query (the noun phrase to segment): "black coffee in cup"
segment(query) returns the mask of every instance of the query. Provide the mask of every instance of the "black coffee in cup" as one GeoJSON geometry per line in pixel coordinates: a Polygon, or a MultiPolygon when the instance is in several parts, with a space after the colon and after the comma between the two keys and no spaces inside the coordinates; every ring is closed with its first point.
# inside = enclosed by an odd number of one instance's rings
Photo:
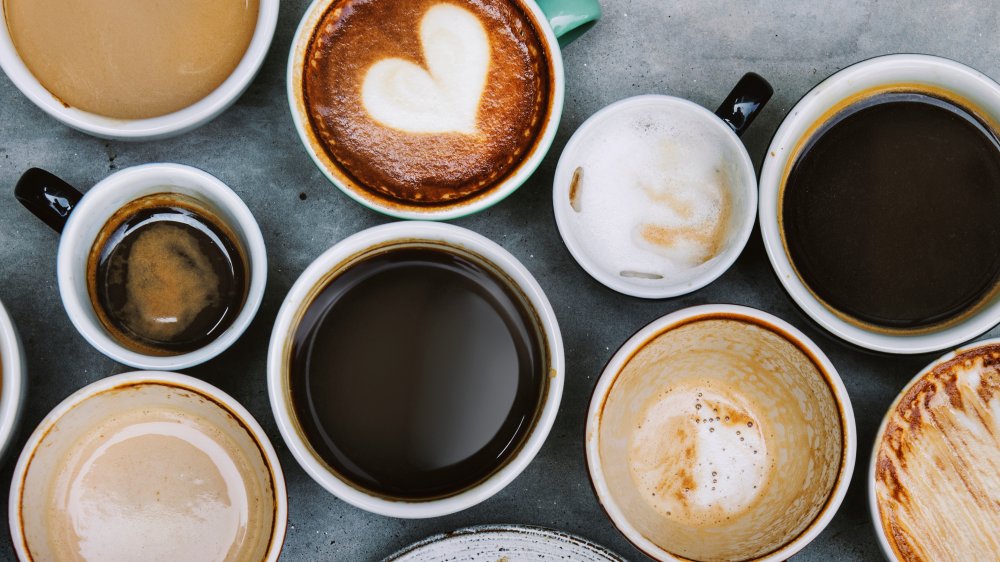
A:
{"type": "Polygon", "coordinates": [[[779,214],[786,250],[799,276],[816,297],[847,320],[882,331],[913,332],[931,330],[960,320],[994,298],[1000,279],[1000,144],[995,127],[973,106],[946,93],[919,87],[874,91],[855,98],[831,112],[815,126],[815,131],[798,149],[783,186],[779,214]]]}
{"type": "Polygon", "coordinates": [[[240,312],[246,298],[249,276],[245,257],[236,237],[224,221],[194,199],[176,194],[157,194],[136,200],[119,210],[103,227],[95,242],[88,259],[88,288],[95,311],[107,331],[122,345],[140,353],[155,355],[176,355],[197,350],[211,342],[228,329],[240,312]]]}
{"type": "Polygon", "coordinates": [[[493,474],[518,452],[533,427],[548,385],[546,343],[529,302],[495,266],[458,248],[418,243],[396,245],[366,253],[341,269],[316,292],[298,324],[294,336],[289,380],[291,400],[300,430],[324,464],[357,487],[375,495],[408,500],[427,500],[453,495],[471,487],[493,474]]]}

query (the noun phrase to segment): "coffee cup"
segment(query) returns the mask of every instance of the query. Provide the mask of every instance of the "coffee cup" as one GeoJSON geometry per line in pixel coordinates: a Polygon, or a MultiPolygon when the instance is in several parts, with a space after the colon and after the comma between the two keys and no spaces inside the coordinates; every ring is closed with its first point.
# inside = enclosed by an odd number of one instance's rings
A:
{"type": "Polygon", "coordinates": [[[403,3],[375,2],[348,5],[344,0],[315,0],[305,13],[293,40],[288,67],[287,87],[292,116],[304,147],[324,175],[345,194],[368,208],[399,218],[447,220],[478,212],[502,200],[523,184],[539,165],[554,139],[563,107],[565,82],[560,48],[578,37],[601,17],[597,0],[494,0],[461,6],[433,0],[403,3]]]}
{"type": "Polygon", "coordinates": [[[998,549],[996,528],[1000,527],[1000,507],[995,500],[1000,480],[1000,454],[995,437],[1000,434],[1000,417],[996,407],[1000,385],[997,363],[1000,358],[1000,339],[988,339],[953,351],[932,362],[905,385],[886,413],[875,438],[868,474],[867,489],[872,520],[878,541],[887,559],[894,562],[909,562],[921,560],[987,560],[996,556],[998,549]]]}
{"type": "Polygon", "coordinates": [[[950,348],[980,335],[1000,321],[997,271],[994,266],[992,229],[1000,154],[995,140],[1000,120],[1000,85],[979,72],[951,60],[926,55],[902,54],[877,57],[849,66],[821,82],[794,106],[776,133],[764,160],[760,180],[760,226],[767,254],[777,277],[794,302],[825,330],[854,345],[886,353],[916,354],[950,348]]]}
{"type": "Polygon", "coordinates": [[[714,114],[689,100],[663,95],[643,95],[621,100],[598,111],[578,128],[562,152],[554,177],[553,208],[560,235],[571,254],[585,271],[609,288],[628,295],[646,298],[669,298],[698,290],[721,276],[738,258],[753,229],[757,204],[757,183],[753,162],[739,138],[772,95],[771,86],[757,74],[745,74],[714,114]]]}
{"type": "Polygon", "coordinates": [[[71,322],[90,344],[112,359],[137,368],[165,370],[182,369],[205,362],[230,347],[248,327],[260,305],[266,283],[267,259],[262,233],[249,209],[235,192],[211,174],[187,165],[161,163],[132,167],[108,176],[84,195],[55,176],[38,168],[27,171],[18,182],[15,193],[19,201],[61,235],[57,256],[57,270],[60,295],[71,322]]]}
{"type": "Polygon", "coordinates": [[[165,36],[158,41],[136,36],[143,30],[153,29],[138,10],[124,11],[110,6],[114,13],[88,36],[79,16],[84,12],[102,9],[97,4],[76,2],[51,5],[18,1],[5,3],[0,18],[0,66],[18,89],[40,109],[71,128],[102,138],[121,140],[152,140],[175,136],[199,127],[221,114],[245,91],[261,67],[273,37],[278,18],[279,0],[253,0],[258,5],[255,18],[249,19],[245,50],[228,57],[230,65],[221,69],[222,56],[212,49],[233,47],[230,43],[219,44],[218,37],[228,37],[231,43],[237,33],[211,27],[232,25],[236,18],[232,11],[240,9],[243,3],[233,4],[230,11],[213,13],[224,4],[210,6],[197,2],[144,8],[156,12],[150,15],[175,36],[185,35],[183,40],[165,36]],[[130,98],[144,87],[152,91],[136,98],[135,103],[168,98],[164,93],[186,77],[201,79],[210,71],[218,75],[204,84],[193,85],[182,103],[146,109],[139,117],[109,116],[96,108],[82,109],[83,100],[115,110],[129,105],[122,98],[130,98]],[[123,78],[131,72],[121,67],[108,71],[107,64],[135,63],[142,56],[149,58],[149,64],[168,64],[178,76],[170,78],[165,74],[138,79],[134,85],[123,78]],[[48,36],[59,33],[59,24],[71,31],[53,39],[101,41],[94,45],[66,44],[65,49],[76,51],[63,57],[50,51],[56,41],[46,41],[48,36]],[[38,73],[43,66],[46,79],[67,81],[63,99],[44,85],[38,73]],[[114,40],[115,30],[128,31],[121,44],[122,54],[103,52],[114,40]],[[106,71],[107,76],[86,76],[78,57],[89,57],[96,70],[106,71]],[[185,10],[205,26],[196,29],[180,17],[185,10]],[[116,88],[115,92],[87,90],[102,81],[116,88]],[[53,61],[62,60],[72,67],[61,73],[53,61]],[[136,41],[143,41],[142,55],[135,51],[136,41]],[[73,89],[83,99],[74,106],[73,89]],[[185,49],[185,58],[169,51],[185,49]]]}
{"type": "Polygon", "coordinates": [[[8,445],[14,436],[21,416],[26,388],[27,379],[25,354],[17,332],[10,316],[4,306],[0,302],[0,460],[5,458],[8,445]]]}
{"type": "Polygon", "coordinates": [[[261,426],[234,398],[204,382],[181,374],[161,372],[134,372],[104,378],[70,395],[46,416],[28,440],[15,467],[9,500],[9,527],[19,560],[244,560],[277,561],[281,550],[287,519],[287,498],[282,471],[276,454],[261,426]]]}
{"type": "Polygon", "coordinates": [[[447,515],[478,504],[500,491],[522,472],[539,451],[555,420],[564,383],[565,369],[562,341],[555,315],[541,288],[519,261],[495,243],[466,229],[440,223],[404,222],[370,228],[341,241],[317,258],[292,286],[278,314],[269,345],[267,377],[271,407],[285,443],[304,470],[326,490],[360,509],[392,517],[421,518],[447,515]]]}
{"type": "Polygon", "coordinates": [[[628,340],[612,357],[598,381],[587,413],[586,438],[587,467],[598,499],[615,525],[630,542],[653,559],[667,561],[706,560],[786,560],[813,540],[833,518],[849,487],[856,455],[857,437],[851,402],[837,371],[820,349],[796,328],[769,314],[739,305],[704,305],[681,310],[654,321],[628,340]]]}

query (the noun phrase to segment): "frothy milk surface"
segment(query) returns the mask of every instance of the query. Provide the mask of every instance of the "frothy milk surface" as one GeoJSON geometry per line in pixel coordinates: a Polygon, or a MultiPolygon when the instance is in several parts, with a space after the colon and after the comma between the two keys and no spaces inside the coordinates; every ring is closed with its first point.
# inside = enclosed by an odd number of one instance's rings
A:
{"type": "Polygon", "coordinates": [[[734,193],[742,180],[737,165],[742,159],[724,132],[705,123],[706,117],[695,109],[672,103],[652,100],[647,103],[630,106],[603,116],[584,132],[567,156],[574,172],[570,180],[568,216],[574,236],[595,265],[610,275],[630,278],[640,283],[674,279],[681,274],[711,260],[726,247],[731,228],[731,215],[736,204],[734,193]]]}
{"type": "Polygon", "coordinates": [[[147,561],[233,561],[246,559],[244,540],[252,533],[260,507],[251,467],[236,445],[221,431],[192,414],[163,408],[137,410],[112,416],[85,432],[63,460],[51,488],[45,521],[53,554],[57,560],[116,562],[147,561]]]}

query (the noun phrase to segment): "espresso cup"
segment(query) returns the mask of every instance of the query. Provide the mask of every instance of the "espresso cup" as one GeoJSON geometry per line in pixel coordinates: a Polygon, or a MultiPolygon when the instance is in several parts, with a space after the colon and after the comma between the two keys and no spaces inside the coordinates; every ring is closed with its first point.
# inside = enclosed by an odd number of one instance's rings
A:
{"type": "Polygon", "coordinates": [[[754,166],[740,137],[774,92],[765,80],[752,72],[743,77],[714,113],[691,101],[665,95],[643,95],[621,100],[602,109],[585,121],[569,140],[560,157],[553,183],[553,209],[559,233],[571,254],[586,272],[609,288],[628,295],[646,298],[672,298],[700,289],[721,276],[739,257],[752,231],[757,207],[757,184],[754,166]]]}
{"type": "Polygon", "coordinates": [[[345,194],[367,207],[397,218],[447,220],[478,212],[502,200],[523,184],[539,165],[554,140],[563,108],[565,81],[560,49],[595,24],[602,12],[597,0],[498,0],[489,5],[464,6],[428,1],[401,4],[388,2],[344,9],[345,0],[315,0],[305,12],[292,43],[287,75],[288,96],[293,120],[304,147],[324,175],[345,194]],[[392,29],[388,37],[374,29],[392,29]]]}
{"type": "MultiPolygon", "coordinates": [[[[235,192],[215,177],[201,170],[186,165],[161,163],[137,166],[116,172],[98,183],[84,195],[52,174],[32,168],[19,179],[15,193],[21,203],[61,235],[57,256],[57,270],[60,295],[69,317],[82,336],[97,349],[114,360],[141,369],[176,370],[200,364],[218,355],[234,343],[250,324],[260,305],[266,284],[267,260],[262,233],[249,209],[235,192]],[[214,333],[206,343],[175,350],[132,345],[113,329],[95,294],[92,264],[100,250],[97,246],[112,238],[109,227],[123,211],[155,197],[166,200],[186,201],[204,210],[231,236],[244,265],[245,287],[240,305],[227,313],[228,328],[214,333]]],[[[152,285],[149,297],[155,299],[167,291],[192,304],[196,293],[175,281],[166,279],[164,286],[152,285]]]]}
{"type": "MultiPolygon", "coordinates": [[[[990,123],[1000,123],[1000,85],[983,74],[957,62],[927,55],[897,54],[865,60],[837,72],[812,89],[792,108],[774,136],[763,163],[760,179],[759,219],[766,252],[779,281],[797,305],[811,318],[826,330],[852,344],[875,351],[904,354],[924,353],[953,347],[985,332],[1000,321],[1000,305],[995,282],[973,303],[965,303],[950,319],[921,329],[899,329],[861,319],[831,302],[806,283],[791,254],[791,246],[797,242],[789,232],[788,217],[783,210],[790,175],[801,154],[827,131],[839,116],[884,92],[915,92],[959,108],[971,115],[983,132],[996,127],[990,123]]],[[[860,294],[873,294],[863,291],[866,283],[857,272],[868,272],[873,266],[867,256],[841,268],[847,282],[837,279],[837,287],[861,287],[860,294]]],[[[930,255],[930,248],[910,248],[884,243],[886,257],[930,255]]],[[[955,281],[941,280],[953,271],[939,260],[927,268],[938,268],[933,283],[938,287],[953,287],[955,281]]],[[[843,248],[846,240],[869,240],[856,232],[841,232],[830,238],[830,246],[843,248]]],[[[886,179],[893,177],[891,166],[903,167],[913,165],[906,158],[887,157],[886,179]]],[[[922,196],[901,197],[899,208],[927,203],[922,196]]],[[[892,283],[892,277],[883,292],[894,298],[903,291],[892,283]]],[[[865,216],[875,223],[885,217],[870,217],[859,208],[856,213],[842,213],[847,217],[865,216]]],[[[819,224],[816,216],[804,214],[798,224],[819,224]]],[[[985,254],[978,243],[963,243],[965,248],[985,254]]],[[[860,163],[843,163],[840,170],[860,169],[860,163]]],[[[945,213],[936,203],[926,210],[928,214],[945,213]]],[[[936,237],[944,243],[953,238],[957,231],[936,237]]],[[[817,206],[830,208],[829,203],[816,197],[817,206]]],[[[906,275],[921,283],[928,276],[906,275]]],[[[957,200],[950,190],[943,199],[957,200]]],[[[992,208],[984,202],[978,208],[992,208]]],[[[946,218],[940,224],[953,224],[946,218]]],[[[822,257],[827,252],[812,252],[822,257]]],[[[871,151],[875,156],[885,152],[871,151]]]]}
{"type": "Polygon", "coordinates": [[[65,399],[46,416],[28,440],[15,467],[9,498],[9,527],[19,560],[245,560],[276,561],[282,548],[287,520],[287,496],[282,471],[276,454],[261,426],[236,400],[214,386],[185,375],[162,372],[135,372],[111,376],[87,386],[65,399]]]}
{"type": "Polygon", "coordinates": [[[932,362],[905,385],[886,413],[876,436],[869,467],[867,489],[872,520],[878,541],[887,559],[894,562],[913,562],[923,560],[985,560],[996,558],[999,546],[996,530],[1000,525],[1000,506],[996,501],[1000,478],[1000,453],[996,439],[1000,432],[1000,415],[996,409],[1000,394],[1000,374],[996,368],[1000,356],[1000,339],[988,339],[951,352],[932,362]]]}
{"type": "Polygon", "coordinates": [[[25,354],[17,332],[10,316],[4,306],[0,302],[0,461],[5,457],[8,446],[16,431],[22,411],[27,381],[25,354]]]}
{"type": "Polygon", "coordinates": [[[500,491],[522,472],[539,451],[555,420],[566,373],[562,341],[555,315],[541,288],[521,263],[494,242],[465,229],[440,223],[404,222],[370,228],[341,241],[316,259],[293,284],[278,314],[269,345],[267,377],[271,407],[285,443],[307,474],[328,491],[350,504],[374,513],[401,518],[423,518],[447,515],[478,504],[500,491]],[[507,353],[517,341],[527,341],[519,350],[534,346],[533,355],[507,353]],[[374,321],[384,322],[385,332],[370,335],[374,321]],[[519,381],[514,391],[509,383],[512,375],[519,381]]]}
{"type": "Polygon", "coordinates": [[[850,398],[835,368],[819,348],[797,329],[770,314],[742,306],[706,305],[681,310],[654,321],[628,340],[612,357],[598,381],[586,416],[586,462],[597,497],[612,521],[630,542],[653,559],[666,561],[785,560],[806,546],[831,522],[849,487],[856,456],[857,435],[850,398]]]}
{"type": "Polygon", "coordinates": [[[247,49],[232,73],[213,91],[198,101],[182,109],[161,116],[135,119],[117,119],[71,107],[43,86],[19,54],[12,39],[7,10],[0,10],[0,66],[18,89],[33,103],[52,117],[72,128],[97,137],[118,140],[154,140],[178,135],[201,126],[224,112],[248,87],[262,65],[273,37],[278,18],[279,0],[260,0],[255,29],[247,49]]]}

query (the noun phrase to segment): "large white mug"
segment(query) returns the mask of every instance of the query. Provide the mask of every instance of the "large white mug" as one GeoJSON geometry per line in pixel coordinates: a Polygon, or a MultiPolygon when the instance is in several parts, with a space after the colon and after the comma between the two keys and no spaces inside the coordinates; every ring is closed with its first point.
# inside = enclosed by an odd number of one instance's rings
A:
{"type": "Polygon", "coordinates": [[[0,302],[0,461],[4,458],[8,447],[16,431],[22,410],[25,396],[27,379],[25,354],[17,332],[10,315],[0,302]]]}

